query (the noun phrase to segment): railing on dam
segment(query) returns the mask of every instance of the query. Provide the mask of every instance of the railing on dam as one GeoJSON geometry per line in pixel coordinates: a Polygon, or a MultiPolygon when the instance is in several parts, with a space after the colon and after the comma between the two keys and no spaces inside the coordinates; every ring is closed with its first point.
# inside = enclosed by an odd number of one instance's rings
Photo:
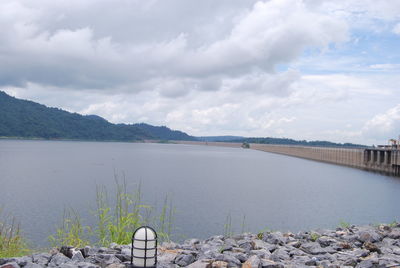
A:
{"type": "Polygon", "coordinates": [[[382,172],[391,175],[400,176],[400,150],[389,148],[376,148],[358,149],[338,148],[316,147],[301,146],[281,145],[257,144],[251,144],[250,148],[263,151],[288,155],[308,159],[319,161],[354,167],[373,171],[382,172]]]}

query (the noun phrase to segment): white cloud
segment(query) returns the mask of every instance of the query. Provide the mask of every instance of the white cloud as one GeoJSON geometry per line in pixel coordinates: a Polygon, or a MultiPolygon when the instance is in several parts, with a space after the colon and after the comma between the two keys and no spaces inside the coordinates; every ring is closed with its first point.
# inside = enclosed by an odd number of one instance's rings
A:
{"type": "Polygon", "coordinates": [[[368,137],[379,139],[382,143],[384,137],[386,137],[386,140],[393,138],[398,138],[400,134],[400,103],[394,107],[381,114],[378,114],[368,121],[366,123],[362,130],[364,135],[368,137]]]}
{"type": "Polygon", "coordinates": [[[393,28],[392,32],[393,30],[393,34],[394,33],[398,35],[400,35],[400,23],[397,23],[393,28]]]}
{"type": "Polygon", "coordinates": [[[400,69],[400,64],[374,64],[369,66],[371,67],[369,68],[376,69],[387,70],[400,69]]]}
{"type": "MultiPolygon", "coordinates": [[[[87,88],[116,90],[129,87],[133,91],[142,90],[148,80],[167,79],[183,86],[190,79],[201,80],[210,76],[241,76],[253,72],[255,68],[265,72],[272,72],[277,64],[291,61],[300,55],[304,49],[310,47],[323,48],[333,43],[346,41],[347,25],[331,17],[307,10],[300,0],[276,0],[266,2],[259,1],[229,24],[230,29],[225,29],[225,33],[215,40],[204,39],[200,42],[201,36],[196,36],[196,26],[193,32],[176,32],[162,40],[136,40],[134,36],[130,41],[127,37],[122,41],[114,37],[114,32],[121,32],[121,26],[110,23],[108,32],[104,32],[104,26],[94,19],[85,24],[77,25],[71,28],[71,22],[62,23],[65,14],[61,13],[57,29],[46,21],[46,15],[55,16],[54,11],[40,5],[41,1],[31,2],[25,7],[22,3],[13,4],[3,3],[1,8],[15,15],[3,18],[4,22],[2,27],[4,31],[1,56],[3,64],[0,68],[0,85],[22,85],[27,82],[82,90],[87,88]],[[193,47],[193,43],[203,44],[193,47]],[[98,35],[99,30],[104,35],[98,35]]],[[[76,9],[88,9],[109,6],[108,2],[79,5],[73,2],[72,6],[76,9]]],[[[180,92],[186,95],[186,90],[166,90],[168,96],[178,96],[180,92]]],[[[147,13],[147,7],[133,12],[142,12],[147,13]]],[[[129,28],[141,27],[141,24],[135,25],[129,24],[129,28]]],[[[127,8],[138,8],[136,4],[127,8]]],[[[214,31],[213,26],[207,30],[214,31]]],[[[130,17],[126,17],[128,25],[130,17]]],[[[202,90],[201,86],[194,89],[202,90]]],[[[154,90],[148,87],[144,90],[154,90]]]]}
{"type": "Polygon", "coordinates": [[[0,2],[0,86],[10,93],[52,106],[86,114],[98,114],[113,122],[133,123],[142,121],[158,125],[165,125],[197,135],[211,135],[228,134],[252,136],[282,136],[301,139],[328,139],[341,142],[372,142],[392,134],[388,131],[372,135],[372,125],[381,120],[371,118],[400,103],[398,95],[398,52],[393,50],[389,53],[380,49],[382,39],[374,39],[375,46],[366,46],[375,33],[396,31],[400,12],[399,1],[346,0],[330,1],[302,0],[274,0],[266,1],[246,0],[194,1],[172,0],[130,1],[121,0],[83,1],[75,0],[67,1],[39,0],[17,1],[5,0],[0,2]],[[363,130],[363,124],[370,120],[363,130]]]}

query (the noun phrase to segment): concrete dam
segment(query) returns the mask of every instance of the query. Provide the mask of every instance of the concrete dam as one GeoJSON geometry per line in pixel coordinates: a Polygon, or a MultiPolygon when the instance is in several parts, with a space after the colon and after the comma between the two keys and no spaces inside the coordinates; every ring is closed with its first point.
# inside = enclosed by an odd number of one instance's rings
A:
{"type": "MultiPolygon", "coordinates": [[[[400,176],[400,151],[398,146],[383,146],[357,149],[343,148],[318,147],[286,145],[258,144],[250,144],[250,149],[253,149],[267,152],[281,154],[307,159],[341,165],[367,170],[394,176],[400,176]]],[[[187,144],[191,144],[217,146],[232,147],[238,148],[242,146],[242,143],[217,142],[195,142],[181,141],[178,143],[187,144]]]]}
{"type": "Polygon", "coordinates": [[[366,170],[384,173],[388,175],[400,176],[400,150],[388,146],[360,149],[336,148],[319,147],[297,146],[274,145],[258,144],[251,144],[249,148],[268,152],[282,154],[308,159],[330,163],[358,168],[366,170]]]}

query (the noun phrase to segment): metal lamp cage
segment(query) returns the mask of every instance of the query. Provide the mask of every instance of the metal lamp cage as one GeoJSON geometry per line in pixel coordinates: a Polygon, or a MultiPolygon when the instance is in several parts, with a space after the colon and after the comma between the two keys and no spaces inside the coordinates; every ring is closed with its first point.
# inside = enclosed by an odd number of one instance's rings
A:
{"type": "Polygon", "coordinates": [[[154,229],[148,226],[142,226],[135,230],[135,231],[132,236],[131,253],[131,260],[130,265],[127,266],[129,267],[142,268],[156,268],[157,262],[157,234],[154,229]],[[138,232],[143,229],[144,229],[145,234],[145,238],[143,239],[137,238],[135,237],[138,232]],[[143,261],[143,265],[140,265],[134,264],[134,259],[143,261]],[[143,252],[142,256],[138,256],[134,255],[134,250],[141,252],[143,252]],[[154,238],[152,239],[148,239],[149,235],[148,233],[149,231],[153,232],[154,236],[154,238]],[[134,242],[138,242],[142,244],[143,244],[144,241],[144,247],[138,247],[134,242]],[[148,266],[148,261],[152,259],[154,259],[154,263],[152,265],[148,266]],[[148,248],[149,241],[150,242],[154,242],[154,247],[148,248]],[[148,256],[148,251],[153,251],[155,255],[151,256],[148,256]]]}

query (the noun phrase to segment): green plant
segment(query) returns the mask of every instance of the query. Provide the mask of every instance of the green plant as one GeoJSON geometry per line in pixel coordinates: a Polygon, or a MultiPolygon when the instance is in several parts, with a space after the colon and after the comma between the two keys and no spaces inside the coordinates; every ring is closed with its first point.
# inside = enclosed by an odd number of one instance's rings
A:
{"type": "Polygon", "coordinates": [[[320,235],[316,233],[313,233],[313,231],[310,235],[310,239],[314,242],[320,237],[320,235]]]}
{"type": "Polygon", "coordinates": [[[388,226],[393,228],[394,227],[395,227],[400,223],[395,220],[394,221],[388,224],[388,226]]]}
{"type": "Polygon", "coordinates": [[[158,235],[162,241],[170,241],[170,238],[172,230],[172,225],[173,219],[175,212],[175,210],[172,204],[172,199],[166,194],[161,212],[159,217],[158,218],[158,235]]]}
{"type": "Polygon", "coordinates": [[[261,240],[264,238],[264,233],[273,231],[267,227],[261,230],[261,231],[257,233],[257,238],[261,240]]]}
{"type": "Polygon", "coordinates": [[[95,214],[97,218],[97,227],[95,231],[96,234],[98,238],[98,241],[99,245],[104,246],[108,245],[110,243],[110,239],[108,231],[108,224],[111,220],[111,216],[109,215],[110,211],[110,208],[108,204],[107,189],[103,186],[96,186],[96,209],[95,214]]]}
{"type": "MultiPolygon", "coordinates": [[[[13,257],[27,255],[30,251],[27,246],[26,240],[22,237],[19,224],[17,224],[15,218],[9,215],[4,216],[0,218],[0,258],[13,257]]],[[[2,211],[0,207],[0,216],[2,216],[2,211]]]]}
{"type": "Polygon", "coordinates": [[[244,233],[245,232],[246,220],[246,216],[244,213],[241,226],[241,233],[244,233]]]}
{"type": "Polygon", "coordinates": [[[230,213],[229,212],[226,218],[226,221],[224,225],[224,236],[227,237],[231,237],[233,235],[232,224],[232,218],[230,213]]]}
{"type": "Polygon", "coordinates": [[[345,221],[341,220],[339,223],[339,226],[342,228],[346,229],[350,227],[350,223],[349,223],[345,221]]]}
{"type": "Polygon", "coordinates": [[[112,242],[119,244],[129,244],[131,240],[132,231],[142,225],[152,225],[156,226],[158,235],[161,241],[166,241],[170,239],[172,227],[172,222],[175,211],[172,205],[172,199],[165,195],[164,204],[158,217],[151,216],[155,209],[151,206],[142,204],[141,184],[139,184],[133,193],[130,193],[125,179],[119,180],[117,175],[115,175],[116,190],[115,199],[115,205],[113,210],[109,203],[107,189],[104,187],[97,187],[96,200],[96,209],[95,214],[97,218],[97,226],[95,232],[99,244],[103,246],[107,246],[112,242]]]}
{"type": "Polygon", "coordinates": [[[96,240],[98,245],[103,246],[109,246],[110,243],[114,242],[118,244],[130,244],[132,233],[137,227],[150,224],[156,227],[158,235],[161,241],[165,241],[170,239],[172,227],[172,221],[174,216],[175,210],[172,205],[172,200],[166,195],[163,206],[158,217],[150,217],[155,209],[151,206],[142,204],[141,184],[139,184],[131,194],[128,190],[128,186],[124,176],[121,181],[116,174],[114,176],[116,188],[113,205],[110,205],[108,192],[106,187],[102,186],[96,186],[96,207],[93,213],[97,220],[96,226],[93,228],[83,225],[80,217],[74,210],[70,209],[65,211],[61,227],[57,228],[55,235],[48,237],[53,246],[71,245],[70,246],[80,247],[89,244],[89,240],[96,240]]]}
{"type": "Polygon", "coordinates": [[[59,246],[66,245],[76,247],[82,247],[89,244],[89,238],[91,234],[91,228],[87,226],[82,226],[82,221],[79,215],[76,211],[71,208],[67,208],[69,209],[64,209],[63,218],[61,226],[57,228],[55,235],[49,236],[49,241],[52,246],[59,246]]]}

